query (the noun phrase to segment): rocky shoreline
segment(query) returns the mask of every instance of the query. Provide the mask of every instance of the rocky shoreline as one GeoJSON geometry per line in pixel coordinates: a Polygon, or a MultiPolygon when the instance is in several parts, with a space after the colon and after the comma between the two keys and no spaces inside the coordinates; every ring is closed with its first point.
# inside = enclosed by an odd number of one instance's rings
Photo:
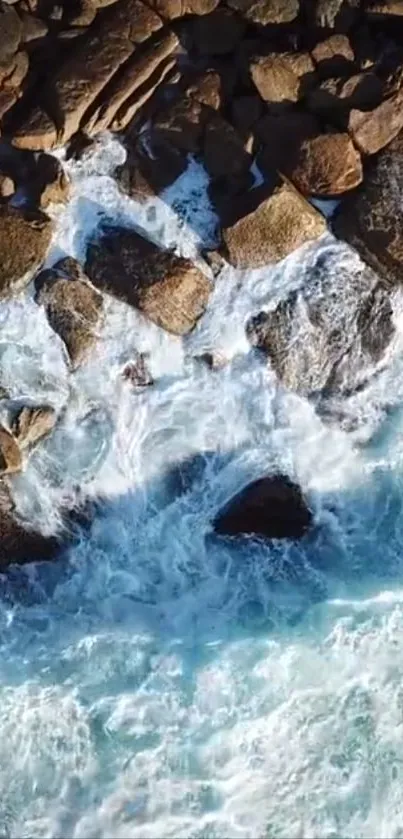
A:
{"type": "MultiPolygon", "coordinates": [[[[382,361],[395,334],[391,295],[401,281],[403,213],[399,187],[403,180],[403,4],[386,0],[252,0],[79,0],[72,2],[45,0],[2,0],[0,8],[0,301],[5,301],[34,283],[34,301],[45,310],[49,325],[63,342],[72,376],[93,351],[103,321],[105,293],[124,301],[167,332],[183,337],[193,329],[207,307],[215,275],[225,262],[242,271],[281,261],[302,245],[315,241],[329,229],[358,252],[364,263],[358,277],[342,276],[337,284],[328,279],[325,263],[309,289],[286,298],[275,310],[257,312],[245,326],[250,344],[267,357],[285,386],[305,395],[351,391],[361,386],[365,369],[382,361]],[[107,130],[115,132],[126,149],[126,159],[113,173],[121,192],[139,202],[159,194],[186,170],[190,154],[202,163],[209,177],[209,197],[219,220],[219,249],[202,254],[205,267],[158,247],[137,230],[107,225],[88,246],[85,265],[68,256],[43,270],[52,239],[53,223],[49,208],[69,200],[71,184],[61,162],[51,152],[64,145],[68,159],[90,154],[98,135],[107,130]],[[336,199],[340,202],[330,223],[310,199],[336,199]],[[336,304],[340,294],[349,302],[340,312],[336,304]]],[[[44,537],[17,518],[12,499],[12,476],[23,469],[28,455],[55,427],[59,418],[49,405],[16,404],[2,390],[0,436],[0,565],[56,555],[65,536],[44,537]]],[[[153,383],[145,359],[141,357],[121,373],[137,387],[153,383]]],[[[276,491],[299,509],[303,503],[295,488],[287,496],[287,479],[276,476],[267,497],[276,491]]],[[[312,518],[306,506],[303,531],[312,518]]]]}

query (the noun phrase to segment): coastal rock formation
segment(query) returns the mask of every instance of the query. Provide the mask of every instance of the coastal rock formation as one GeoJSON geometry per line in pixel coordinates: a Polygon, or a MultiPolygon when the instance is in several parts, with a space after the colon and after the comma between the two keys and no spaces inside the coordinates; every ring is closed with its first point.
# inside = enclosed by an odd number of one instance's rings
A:
{"type": "Polygon", "coordinates": [[[312,524],[313,517],[299,487],[284,474],[276,474],[271,476],[262,478],[248,485],[232,499],[228,503],[218,514],[214,521],[213,526],[216,533],[220,535],[236,536],[241,535],[252,535],[261,536],[271,539],[299,539],[308,531],[312,524]]]}
{"type": "Polygon", "coordinates": [[[304,140],[301,145],[295,167],[288,173],[290,178],[303,195],[307,196],[312,195],[316,196],[331,197],[337,196],[357,187],[363,180],[363,169],[360,154],[355,148],[348,134],[332,134],[328,133],[304,140]]]}
{"type": "Polygon", "coordinates": [[[34,271],[41,265],[45,258],[50,244],[53,226],[50,218],[41,212],[31,212],[4,204],[0,208],[0,299],[9,296],[23,283],[27,284],[30,280],[34,271]]]}
{"type": "Polygon", "coordinates": [[[269,189],[267,184],[245,193],[238,201],[223,226],[222,235],[226,258],[231,264],[238,268],[257,268],[269,263],[280,261],[306,242],[316,239],[326,230],[326,223],[323,217],[289,184],[279,177],[273,179],[269,189]]]}
{"type": "Polygon", "coordinates": [[[12,474],[21,471],[22,467],[22,455],[18,443],[12,434],[0,423],[0,475],[12,474]]]}
{"type": "Polygon", "coordinates": [[[24,406],[17,411],[13,419],[12,426],[12,432],[16,441],[21,449],[31,449],[41,440],[51,432],[55,425],[57,416],[55,410],[50,406],[24,406]]]}
{"type": "Polygon", "coordinates": [[[54,559],[59,554],[62,546],[62,538],[55,536],[47,536],[30,527],[29,523],[23,521],[18,517],[8,486],[4,481],[0,479],[0,568],[4,568],[14,562],[20,563],[54,559]]]}
{"type": "Polygon", "coordinates": [[[176,256],[172,251],[164,251],[131,229],[112,227],[105,229],[102,238],[89,246],[87,254],[86,271],[96,287],[121,299],[138,309],[159,326],[174,334],[183,335],[191,331],[205,310],[211,290],[211,284],[207,277],[188,259],[176,256]]]}
{"type": "Polygon", "coordinates": [[[102,319],[103,307],[102,295],[91,285],[78,263],[73,259],[67,258],[57,262],[52,269],[41,272],[36,278],[35,283],[37,304],[44,306],[50,326],[58,334],[65,344],[73,369],[75,369],[85,361],[97,338],[97,333],[102,319]]]}

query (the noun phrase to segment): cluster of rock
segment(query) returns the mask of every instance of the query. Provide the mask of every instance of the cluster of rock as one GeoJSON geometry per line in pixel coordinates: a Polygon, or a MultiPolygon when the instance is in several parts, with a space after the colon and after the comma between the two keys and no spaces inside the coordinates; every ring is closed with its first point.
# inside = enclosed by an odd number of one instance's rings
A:
{"type": "MultiPolygon", "coordinates": [[[[114,173],[121,190],[139,200],[160,193],[186,169],[189,153],[201,160],[210,177],[209,193],[221,225],[220,256],[239,269],[258,268],[281,259],[327,230],[326,220],[307,199],[343,197],[333,223],[334,233],[357,249],[366,264],[354,277],[331,270],[331,253],[315,262],[310,284],[277,306],[253,315],[246,327],[251,344],[267,356],[285,385],[307,395],[360,387],[362,370],[381,361],[394,332],[389,288],[400,281],[403,251],[400,185],[403,179],[403,5],[386,0],[182,0],[58,0],[2,0],[0,12],[0,299],[5,299],[34,279],[36,303],[44,308],[49,324],[62,340],[71,372],[87,360],[102,324],[105,292],[125,301],[162,328],[176,335],[187,335],[205,311],[212,285],[207,275],[191,261],[161,249],[134,230],[107,226],[88,248],[85,267],[69,257],[58,261],[51,269],[41,270],[52,238],[52,221],[46,211],[50,203],[68,200],[70,185],[61,165],[50,152],[60,144],[68,144],[68,154],[77,155],[105,128],[120,133],[128,158],[114,173]],[[255,185],[256,163],[263,178],[255,185]]],[[[15,515],[7,476],[20,471],[34,446],[55,427],[58,417],[49,405],[10,405],[3,393],[0,429],[0,563],[54,555],[61,543],[31,530],[15,515]]],[[[281,474],[252,485],[216,518],[215,529],[219,534],[257,533],[274,538],[302,536],[311,525],[311,514],[297,487],[281,474]]],[[[122,377],[135,388],[153,383],[142,355],[124,368],[122,377]]]]}

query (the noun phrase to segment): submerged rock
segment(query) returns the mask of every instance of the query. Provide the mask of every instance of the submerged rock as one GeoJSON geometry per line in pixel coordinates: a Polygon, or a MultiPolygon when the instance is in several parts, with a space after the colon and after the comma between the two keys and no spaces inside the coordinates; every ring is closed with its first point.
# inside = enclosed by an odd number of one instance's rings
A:
{"type": "Polygon", "coordinates": [[[213,523],[215,532],[221,535],[258,535],[273,539],[299,539],[307,532],[312,523],[313,517],[298,485],[292,482],[287,475],[277,474],[269,477],[262,478],[248,485],[232,499],[228,503],[218,514],[213,523]]]}
{"type": "Polygon", "coordinates": [[[305,395],[327,396],[334,391],[355,390],[363,380],[369,368],[380,362],[394,334],[393,313],[389,294],[372,271],[362,265],[352,270],[351,261],[343,264],[337,250],[318,256],[305,286],[298,291],[294,291],[272,311],[261,312],[250,320],[247,326],[248,337],[252,344],[268,356],[278,376],[287,387],[305,395]]]}
{"type": "Polygon", "coordinates": [[[30,280],[34,271],[41,265],[45,258],[50,244],[52,232],[52,223],[50,218],[42,212],[29,212],[7,205],[0,205],[0,298],[9,296],[23,279],[26,285],[30,280]]]}
{"type": "Polygon", "coordinates": [[[90,245],[87,253],[86,272],[97,287],[123,300],[143,312],[148,318],[159,326],[176,335],[184,335],[191,331],[206,308],[211,288],[210,280],[188,259],[176,256],[172,251],[163,250],[131,229],[116,227],[105,228],[104,234],[100,241],[90,245]]]}
{"type": "Polygon", "coordinates": [[[77,368],[87,357],[97,338],[97,333],[102,319],[103,307],[103,297],[91,284],[77,261],[69,257],[56,263],[54,267],[39,274],[35,281],[36,295],[35,299],[38,304],[45,307],[48,320],[52,328],[65,343],[73,368],[77,368]]]}

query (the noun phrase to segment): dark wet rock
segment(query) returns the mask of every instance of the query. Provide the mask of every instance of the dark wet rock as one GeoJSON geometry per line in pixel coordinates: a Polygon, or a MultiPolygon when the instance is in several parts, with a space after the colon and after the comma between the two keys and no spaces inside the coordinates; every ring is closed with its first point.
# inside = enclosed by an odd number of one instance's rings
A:
{"type": "Polygon", "coordinates": [[[355,55],[349,39],[346,35],[340,34],[335,34],[320,42],[316,45],[311,54],[317,69],[321,77],[324,78],[346,74],[351,74],[354,64],[355,55]]]}
{"type": "Polygon", "coordinates": [[[300,0],[251,0],[227,0],[227,5],[241,14],[250,22],[259,24],[263,26],[270,24],[286,24],[295,20],[299,14],[300,6],[300,0]]]}
{"type": "Polygon", "coordinates": [[[240,535],[254,535],[261,536],[271,539],[300,539],[311,528],[313,521],[313,517],[299,486],[290,480],[288,476],[281,474],[277,474],[262,478],[248,485],[232,499],[228,503],[218,514],[213,524],[215,532],[221,535],[235,536],[240,535]]]}
{"type": "Polygon", "coordinates": [[[211,351],[207,351],[199,355],[193,356],[194,360],[201,364],[202,364],[210,370],[213,371],[219,370],[226,366],[229,360],[219,353],[211,351]]]}
{"type": "Polygon", "coordinates": [[[339,31],[347,31],[352,25],[356,21],[359,11],[360,0],[316,0],[315,15],[315,22],[319,27],[335,29],[339,31]]]}
{"type": "Polygon", "coordinates": [[[186,89],[186,96],[193,98],[201,104],[218,111],[224,103],[224,95],[223,82],[220,73],[212,69],[210,69],[202,73],[198,73],[192,80],[189,80],[186,89]]]}
{"type": "Polygon", "coordinates": [[[20,287],[22,280],[27,285],[33,274],[45,259],[51,240],[53,226],[50,218],[41,212],[30,212],[7,205],[0,205],[0,297],[7,297],[20,287]]]}
{"type": "Polygon", "coordinates": [[[21,41],[22,33],[22,25],[21,20],[15,9],[3,2],[0,5],[0,64],[6,65],[17,52],[21,41]]]}
{"type": "Polygon", "coordinates": [[[256,56],[251,60],[250,67],[251,78],[262,99],[270,105],[283,106],[298,102],[303,96],[314,78],[314,65],[309,53],[272,53],[268,55],[256,56]]]}
{"type": "Polygon", "coordinates": [[[52,431],[56,423],[57,416],[55,409],[49,406],[44,405],[40,406],[24,406],[17,410],[13,419],[12,426],[12,432],[14,437],[21,449],[31,448],[52,431]]]}
{"type": "Polygon", "coordinates": [[[277,114],[265,114],[256,124],[254,130],[258,140],[262,143],[257,159],[258,166],[264,172],[269,174],[276,169],[288,176],[292,173],[298,162],[301,148],[304,142],[319,135],[321,131],[320,123],[314,115],[296,109],[277,114]]]}
{"type": "Polygon", "coordinates": [[[185,95],[159,111],[153,123],[153,127],[156,138],[162,142],[166,142],[185,152],[195,153],[200,150],[205,125],[211,115],[208,108],[192,96],[185,95]]]}
{"type": "Polygon", "coordinates": [[[252,158],[245,150],[242,139],[230,123],[229,123],[218,114],[212,116],[207,123],[204,134],[203,151],[203,161],[206,169],[212,178],[237,175],[250,169],[252,158]]]}
{"type": "Polygon", "coordinates": [[[137,200],[142,201],[160,194],[166,188],[172,184],[187,168],[187,157],[177,149],[166,143],[159,143],[149,139],[147,146],[133,145],[129,147],[126,161],[115,171],[115,177],[122,191],[137,200]]]}
{"type": "Polygon", "coordinates": [[[256,95],[244,95],[235,98],[231,104],[231,115],[234,126],[242,136],[247,136],[255,127],[262,115],[263,107],[260,97],[256,95]]]}
{"type": "Polygon", "coordinates": [[[20,12],[19,15],[22,25],[21,42],[25,44],[43,38],[48,33],[48,24],[41,18],[25,12],[20,12]]]}
{"type": "Polygon", "coordinates": [[[35,299],[38,304],[44,306],[50,326],[58,334],[65,344],[74,370],[84,362],[96,341],[103,314],[103,302],[102,295],[93,287],[77,262],[71,258],[66,258],[58,262],[52,269],[41,272],[35,280],[36,295],[35,299]]]}
{"type": "Polygon", "coordinates": [[[355,144],[362,154],[367,155],[375,154],[387,146],[403,128],[403,90],[400,90],[397,94],[381,103],[376,109],[369,112],[357,110],[352,110],[348,121],[348,130],[355,144]]]}
{"type": "MultiPolygon", "coordinates": [[[[383,86],[381,81],[374,72],[364,72],[355,74],[347,79],[338,77],[329,78],[309,93],[307,101],[309,109],[320,117],[346,128],[349,112],[353,109],[371,110],[378,107],[382,100],[383,94],[383,86]]],[[[367,118],[371,115],[367,114],[367,118]]]]}
{"type": "Polygon", "coordinates": [[[237,202],[233,209],[232,218],[227,219],[222,232],[222,236],[228,261],[237,268],[257,268],[269,263],[279,261],[304,244],[319,237],[326,229],[325,219],[290,185],[278,177],[272,179],[271,184],[265,184],[243,195],[237,202]]]}
{"type": "Polygon", "coordinates": [[[13,474],[22,471],[22,457],[20,448],[14,436],[0,423],[0,475],[13,474]]]}
{"type": "Polygon", "coordinates": [[[42,152],[37,158],[31,182],[27,186],[30,197],[34,204],[39,205],[42,209],[46,209],[51,203],[66,203],[70,195],[70,182],[65,172],[61,163],[53,156],[42,152]]]}
{"type": "Polygon", "coordinates": [[[150,0],[149,4],[164,20],[173,20],[188,15],[204,15],[209,14],[219,5],[219,0],[150,0]]]}
{"type": "Polygon", "coordinates": [[[154,384],[154,381],[147,365],[148,358],[148,354],[139,352],[135,360],[127,362],[124,367],[122,373],[122,378],[136,388],[141,388],[150,386],[154,384]]]}
{"type": "Polygon", "coordinates": [[[53,559],[60,553],[63,538],[55,536],[47,536],[34,529],[26,522],[19,518],[8,487],[4,481],[0,481],[0,568],[4,568],[14,562],[21,563],[53,559]]]}
{"type": "Polygon", "coordinates": [[[303,195],[310,195],[328,197],[335,197],[357,187],[363,181],[363,171],[360,153],[355,148],[348,134],[333,134],[329,133],[305,140],[301,145],[298,156],[298,160],[290,176],[293,182],[303,195]]]}
{"type": "Polygon", "coordinates": [[[248,322],[247,331],[250,342],[268,357],[279,378],[285,386],[300,393],[321,399],[337,391],[354,391],[367,376],[368,370],[381,361],[394,335],[393,315],[389,292],[380,284],[378,276],[361,263],[353,270],[350,261],[340,261],[340,253],[336,247],[318,255],[306,283],[301,290],[293,292],[273,310],[261,312],[248,322]]]}
{"type": "Polygon", "coordinates": [[[200,55],[224,55],[233,52],[236,48],[244,33],[245,29],[245,23],[241,16],[235,14],[229,9],[221,7],[209,15],[196,18],[192,21],[191,36],[193,46],[200,55]]]}
{"type": "Polygon", "coordinates": [[[179,335],[188,334],[205,310],[211,289],[210,281],[190,260],[177,256],[171,251],[162,250],[154,244],[130,229],[110,227],[105,229],[103,238],[89,246],[87,254],[86,271],[95,285],[102,290],[108,292],[138,309],[152,321],[169,332],[179,335]]]}
{"type": "Polygon", "coordinates": [[[334,231],[338,237],[347,241],[356,249],[364,261],[373,267],[385,280],[388,284],[401,284],[403,277],[403,213],[400,184],[403,183],[403,133],[400,133],[387,148],[383,150],[372,164],[362,187],[342,204],[334,219],[334,231]]]}

